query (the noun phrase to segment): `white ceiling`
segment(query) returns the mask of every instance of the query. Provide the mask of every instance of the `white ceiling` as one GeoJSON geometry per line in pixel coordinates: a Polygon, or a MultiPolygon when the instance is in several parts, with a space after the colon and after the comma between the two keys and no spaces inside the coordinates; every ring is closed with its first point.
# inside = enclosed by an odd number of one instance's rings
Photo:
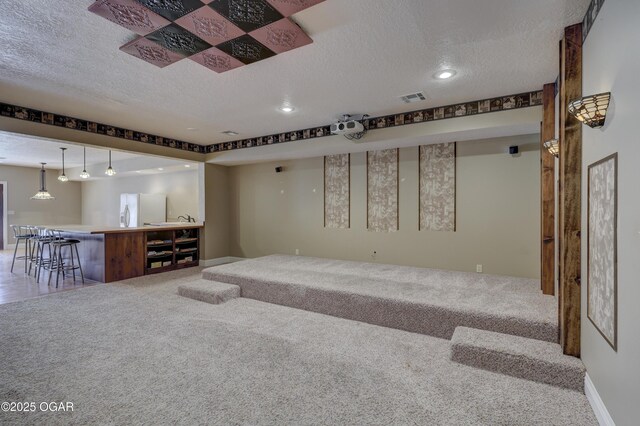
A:
{"type": "MultiPolygon", "coordinates": [[[[65,146],[65,165],[66,175],[72,180],[79,180],[79,175],[83,168],[83,146],[57,140],[5,132],[0,132],[0,165],[7,165],[39,168],[41,162],[47,163],[45,168],[58,170],[62,169],[62,156],[60,148],[65,146]]],[[[118,172],[117,176],[129,176],[139,174],[148,174],[167,173],[179,171],[196,170],[199,163],[154,156],[134,154],[127,152],[112,150],[112,165],[118,172]]],[[[108,150],[90,147],[86,147],[86,166],[93,179],[104,178],[104,171],[108,162],[108,150]]]]}
{"type": "MultiPolygon", "coordinates": [[[[62,160],[61,147],[67,148],[65,155],[65,168],[83,167],[83,151],[82,146],[56,140],[5,132],[0,132],[0,164],[28,167],[40,167],[40,162],[47,162],[46,169],[62,169],[62,160]]],[[[87,165],[100,164],[108,161],[108,150],[87,147],[87,165]]],[[[112,161],[115,162],[138,157],[138,155],[119,151],[112,151],[112,161]]]]}
{"type": "Polygon", "coordinates": [[[364,113],[378,115],[540,89],[543,84],[555,80],[557,73],[557,48],[563,27],[581,21],[590,0],[348,0],[328,0],[293,17],[314,38],[314,44],[223,74],[217,74],[186,59],[161,70],[119,51],[120,46],[133,38],[133,33],[86,11],[92,0],[25,0],[4,2],[0,16],[0,40],[2,44],[0,67],[0,100],[203,144],[235,139],[219,133],[225,130],[236,130],[244,138],[327,124],[343,113],[364,113]],[[401,102],[399,96],[420,90],[426,91],[428,101],[410,106],[401,102]],[[431,76],[441,68],[455,68],[459,74],[448,82],[437,81],[431,76]],[[297,110],[288,116],[277,110],[284,103],[291,103],[297,110]]]}

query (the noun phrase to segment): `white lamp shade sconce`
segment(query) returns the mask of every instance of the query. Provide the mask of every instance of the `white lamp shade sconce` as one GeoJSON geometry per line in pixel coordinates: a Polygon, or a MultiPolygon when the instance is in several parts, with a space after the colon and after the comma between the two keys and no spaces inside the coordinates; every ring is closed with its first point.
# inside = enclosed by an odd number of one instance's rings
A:
{"type": "Polygon", "coordinates": [[[559,143],[558,139],[552,139],[544,143],[544,147],[549,153],[555,157],[559,157],[559,143]]]}
{"type": "Polygon", "coordinates": [[[569,113],[585,124],[593,128],[599,128],[604,126],[608,107],[610,102],[611,94],[610,92],[605,92],[599,94],[587,96],[571,102],[568,107],[569,113]]]}

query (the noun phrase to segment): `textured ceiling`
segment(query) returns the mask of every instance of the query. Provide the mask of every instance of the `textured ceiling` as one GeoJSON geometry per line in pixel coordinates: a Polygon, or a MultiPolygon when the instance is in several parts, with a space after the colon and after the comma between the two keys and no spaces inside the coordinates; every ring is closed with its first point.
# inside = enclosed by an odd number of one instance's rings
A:
{"type": "Polygon", "coordinates": [[[257,62],[313,42],[288,16],[319,3],[324,0],[297,0],[293,3],[288,0],[97,0],[89,7],[90,11],[136,33],[139,37],[123,46],[121,50],[161,68],[187,58],[195,61],[218,73],[231,70],[243,65],[257,62]],[[299,7],[291,8],[296,3],[299,7]]]}
{"type": "Polygon", "coordinates": [[[202,144],[206,144],[325,125],[344,113],[367,113],[373,116],[539,89],[544,83],[555,80],[557,72],[557,44],[564,26],[581,21],[590,0],[395,0],[327,0],[292,17],[313,38],[314,44],[223,74],[216,74],[191,61],[181,61],[162,70],[120,51],[119,47],[135,38],[132,32],[87,11],[92,0],[27,0],[4,2],[0,20],[0,101],[56,112],[202,144]],[[409,108],[398,97],[424,89],[428,99],[409,108]],[[454,68],[459,72],[451,81],[437,81],[431,76],[441,68],[454,68]],[[277,109],[287,102],[296,107],[294,114],[284,115],[277,109]],[[241,134],[235,138],[220,134],[223,130],[235,130],[241,134]]]}

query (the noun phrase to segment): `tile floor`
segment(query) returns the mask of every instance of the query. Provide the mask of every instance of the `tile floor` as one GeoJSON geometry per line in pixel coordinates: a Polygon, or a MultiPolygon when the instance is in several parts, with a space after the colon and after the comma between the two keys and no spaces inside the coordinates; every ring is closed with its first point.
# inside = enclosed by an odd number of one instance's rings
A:
{"type": "MultiPolygon", "coordinates": [[[[43,276],[38,284],[33,274],[29,275],[24,273],[24,260],[16,260],[13,274],[11,271],[11,266],[13,254],[13,250],[0,250],[0,304],[2,304],[34,298],[53,293],[96,285],[100,283],[85,279],[85,283],[83,285],[78,273],[76,284],[70,276],[60,283],[57,289],[54,283],[48,287],[46,278],[43,276]]],[[[20,255],[22,250],[17,254],[20,255]]]]}

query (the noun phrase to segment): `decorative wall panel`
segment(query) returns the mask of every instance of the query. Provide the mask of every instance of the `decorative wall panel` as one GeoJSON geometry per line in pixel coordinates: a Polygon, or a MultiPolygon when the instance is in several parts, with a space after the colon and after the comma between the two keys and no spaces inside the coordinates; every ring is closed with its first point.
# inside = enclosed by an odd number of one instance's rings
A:
{"type": "Polygon", "coordinates": [[[588,173],[588,261],[587,304],[588,318],[612,347],[617,349],[617,153],[589,166],[588,173]]]}
{"type": "Polygon", "coordinates": [[[331,228],[348,229],[350,226],[350,154],[343,154],[339,155],[326,156],[324,159],[324,227],[331,228]]]}
{"type": "Polygon", "coordinates": [[[456,221],[456,142],[423,146],[419,146],[419,229],[435,231],[455,231],[456,221]]]}
{"type": "Polygon", "coordinates": [[[399,226],[398,221],[398,169],[399,153],[398,149],[387,149],[389,150],[371,151],[367,152],[367,228],[372,231],[383,232],[388,232],[397,231],[399,226]]]}

